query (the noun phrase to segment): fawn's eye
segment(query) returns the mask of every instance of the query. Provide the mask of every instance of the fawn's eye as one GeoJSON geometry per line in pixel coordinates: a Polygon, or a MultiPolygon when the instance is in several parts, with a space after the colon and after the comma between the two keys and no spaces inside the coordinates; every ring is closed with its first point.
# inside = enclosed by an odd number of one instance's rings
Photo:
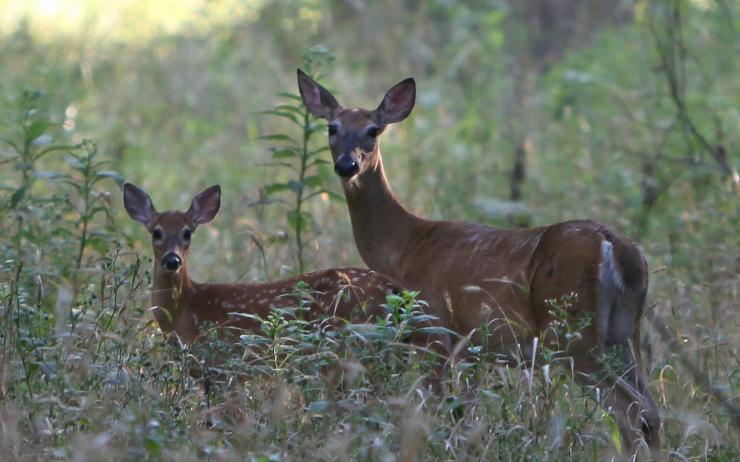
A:
{"type": "Polygon", "coordinates": [[[162,230],[158,228],[152,231],[152,236],[154,240],[161,240],[163,236],[162,230]]]}
{"type": "Polygon", "coordinates": [[[329,124],[328,127],[328,135],[331,136],[335,135],[336,134],[338,129],[337,125],[333,124],[329,124]]]}
{"type": "Polygon", "coordinates": [[[379,130],[377,126],[372,126],[368,128],[366,132],[369,137],[373,138],[377,138],[377,137],[379,134],[379,130]]]}
{"type": "Polygon", "coordinates": [[[191,230],[186,228],[183,232],[183,239],[189,241],[191,238],[192,232],[191,230]]]}

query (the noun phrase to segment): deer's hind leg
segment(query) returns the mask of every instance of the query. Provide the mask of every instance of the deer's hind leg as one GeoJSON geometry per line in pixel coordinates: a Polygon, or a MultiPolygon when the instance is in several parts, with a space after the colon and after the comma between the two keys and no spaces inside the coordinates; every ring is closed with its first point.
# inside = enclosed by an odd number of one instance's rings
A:
{"type": "Polygon", "coordinates": [[[641,359],[639,327],[647,292],[647,267],[641,254],[636,247],[629,247],[629,253],[624,243],[618,242],[616,248],[608,238],[601,244],[601,260],[599,270],[598,299],[596,317],[596,333],[602,364],[602,373],[606,373],[605,385],[609,386],[604,404],[613,414],[619,427],[626,457],[634,455],[642,444],[648,445],[652,459],[660,459],[660,443],[659,434],[661,423],[658,409],[647,386],[647,376],[641,359]]]}

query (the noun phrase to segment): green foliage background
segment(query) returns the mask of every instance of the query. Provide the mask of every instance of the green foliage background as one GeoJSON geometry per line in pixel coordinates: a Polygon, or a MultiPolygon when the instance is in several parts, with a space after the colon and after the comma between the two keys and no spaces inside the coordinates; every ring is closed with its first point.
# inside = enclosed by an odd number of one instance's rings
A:
{"type": "MultiPolygon", "coordinates": [[[[223,186],[223,207],[215,221],[196,232],[189,270],[195,280],[250,281],[296,274],[299,264],[290,214],[292,199],[274,184],[289,184],[294,173],[274,165],[276,140],[262,136],[279,133],[300,139],[302,131],[287,119],[259,114],[285,103],[285,92],[296,94],[295,72],[307,48],[321,44],[336,57],[320,79],[345,106],[375,107],[389,86],[410,75],[417,79],[417,104],[412,116],[383,135],[381,146],[392,186],[408,207],[428,217],[482,222],[498,226],[537,225],[585,216],[608,223],[640,241],[652,267],[649,309],[665,321],[681,347],[712,382],[734,398],[739,386],[740,198],[737,180],[688,132],[672,98],[658,44],[671,38],[668,19],[677,6],[681,12],[681,45],[671,49],[688,115],[714,149],[722,145],[729,168],[739,166],[740,88],[737,65],[740,11],[734,1],[625,1],[611,21],[580,4],[565,15],[578,21],[577,34],[551,32],[516,2],[274,0],[189,2],[124,2],[113,8],[102,2],[0,2],[7,14],[0,24],[0,213],[0,306],[3,322],[0,368],[0,455],[93,459],[107,451],[111,458],[250,455],[254,460],[351,457],[356,459],[497,457],[506,460],[601,459],[610,424],[567,378],[555,392],[539,370],[539,388],[523,393],[521,371],[500,373],[480,365],[473,410],[454,407],[465,395],[467,381],[457,381],[446,402],[433,406],[416,396],[404,366],[362,379],[369,391],[344,390],[330,410],[301,401],[304,390],[276,372],[235,392],[222,391],[218,412],[249,414],[229,421],[221,435],[200,425],[207,413],[194,381],[181,371],[177,347],[163,343],[146,310],[151,249],[145,231],[124,214],[120,186],[124,178],[148,190],[158,209],[186,208],[194,194],[213,183],[223,186]],[[522,201],[508,201],[515,153],[520,146],[527,154],[522,201]],[[552,434],[570,435],[557,445],[552,434]],[[291,412],[275,411],[284,400],[291,412]],[[398,437],[392,428],[409,430],[398,437]]],[[[666,450],[679,460],[730,460],[738,457],[738,433],[715,398],[693,383],[673,348],[668,348],[645,322],[646,358],[665,421],[666,450]]],[[[362,264],[354,247],[348,215],[330,165],[319,164],[309,187],[318,194],[305,204],[304,270],[362,264]]],[[[326,146],[319,121],[310,121],[319,134],[311,138],[312,150],[326,146]]]]}

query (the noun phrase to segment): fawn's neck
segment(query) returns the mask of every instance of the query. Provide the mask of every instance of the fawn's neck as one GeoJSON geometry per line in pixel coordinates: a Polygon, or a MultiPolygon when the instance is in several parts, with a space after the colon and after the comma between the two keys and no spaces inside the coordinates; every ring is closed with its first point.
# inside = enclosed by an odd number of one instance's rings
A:
{"type": "Polygon", "coordinates": [[[196,289],[193,282],[189,279],[186,268],[184,266],[177,272],[166,271],[155,263],[152,296],[153,313],[162,331],[167,332],[174,330],[185,343],[189,343],[197,334],[197,327],[190,308],[190,303],[196,289]]]}
{"type": "Polygon", "coordinates": [[[396,198],[387,180],[384,170],[381,155],[378,151],[374,157],[375,162],[350,182],[345,182],[344,187],[357,248],[362,258],[369,268],[399,278],[401,258],[409,244],[415,229],[426,221],[407,210],[396,198]]]}

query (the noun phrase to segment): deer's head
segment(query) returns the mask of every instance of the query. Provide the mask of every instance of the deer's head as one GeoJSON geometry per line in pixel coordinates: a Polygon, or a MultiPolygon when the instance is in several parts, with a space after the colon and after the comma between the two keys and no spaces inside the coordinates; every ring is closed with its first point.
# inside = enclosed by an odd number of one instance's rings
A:
{"type": "Polygon", "coordinates": [[[408,78],[393,86],[385,95],[379,106],[373,110],[358,108],[343,108],[329,91],[314,81],[298,68],[297,74],[299,90],[304,103],[310,113],[327,120],[329,143],[334,163],[334,170],[344,181],[348,181],[360,174],[376,162],[378,150],[378,138],[388,124],[402,121],[410,114],[415,102],[415,82],[413,78],[408,78]]]}
{"type": "Polygon", "coordinates": [[[176,211],[167,211],[158,213],[154,207],[151,199],[147,193],[130,183],[125,183],[124,188],[124,205],[129,215],[133,220],[143,223],[151,234],[155,263],[160,266],[163,270],[175,273],[183,269],[189,249],[192,235],[199,224],[210,222],[216,215],[220,207],[220,185],[212,186],[195,196],[190,207],[186,212],[176,211]]]}

